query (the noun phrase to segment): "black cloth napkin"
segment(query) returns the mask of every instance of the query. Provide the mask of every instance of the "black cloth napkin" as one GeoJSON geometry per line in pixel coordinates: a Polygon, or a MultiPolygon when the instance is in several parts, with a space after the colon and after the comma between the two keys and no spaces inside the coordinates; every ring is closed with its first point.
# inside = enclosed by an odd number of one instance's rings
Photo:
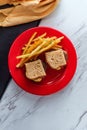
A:
{"type": "Polygon", "coordinates": [[[8,56],[9,50],[13,42],[17,36],[27,29],[37,26],[38,26],[38,25],[40,21],[40,20],[35,21],[30,23],[25,24],[12,27],[7,27],[3,28],[5,27],[0,27],[0,100],[5,91],[9,81],[11,78],[11,76],[8,69],[8,56]]]}

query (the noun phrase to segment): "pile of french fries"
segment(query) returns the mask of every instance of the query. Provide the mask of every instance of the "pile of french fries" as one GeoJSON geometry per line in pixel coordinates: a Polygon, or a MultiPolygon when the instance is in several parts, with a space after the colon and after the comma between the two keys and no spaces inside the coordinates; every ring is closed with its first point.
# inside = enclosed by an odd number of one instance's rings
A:
{"type": "Polygon", "coordinates": [[[24,45],[22,49],[22,54],[16,57],[18,59],[20,59],[19,63],[15,66],[18,68],[23,67],[26,62],[37,59],[38,56],[42,53],[52,49],[58,49],[63,47],[57,44],[61,42],[61,40],[65,37],[63,36],[62,36],[58,38],[56,36],[50,37],[46,37],[47,33],[43,33],[43,34],[37,37],[36,38],[37,32],[36,32],[34,33],[33,34],[30,38],[27,44],[24,45]]]}

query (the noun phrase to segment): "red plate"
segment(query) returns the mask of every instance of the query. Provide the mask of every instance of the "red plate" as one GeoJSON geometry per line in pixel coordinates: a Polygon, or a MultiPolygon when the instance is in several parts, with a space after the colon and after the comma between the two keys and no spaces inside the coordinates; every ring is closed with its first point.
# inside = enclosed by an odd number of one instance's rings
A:
{"type": "Polygon", "coordinates": [[[12,77],[19,86],[24,90],[30,93],[38,95],[46,95],[54,93],[62,89],[69,83],[73,76],[75,72],[77,63],[77,58],[75,49],[72,43],[67,37],[66,35],[65,35],[61,32],[52,28],[46,27],[34,27],[36,28],[32,28],[28,30],[27,30],[20,35],[14,42],[11,47],[10,50],[8,57],[8,60],[9,70],[12,76],[12,77]],[[67,66],[63,69],[61,71],[57,71],[52,69],[47,66],[47,67],[46,71],[47,75],[40,83],[35,83],[26,78],[24,69],[22,68],[18,69],[17,67],[16,69],[16,63],[17,65],[18,61],[15,57],[21,54],[21,48],[22,48],[24,44],[26,44],[31,36],[34,32],[38,32],[38,35],[40,35],[46,32],[49,37],[55,36],[60,37],[60,36],[64,36],[64,38],[60,44],[64,47],[62,48],[67,51],[68,55],[68,57],[67,66]]]}

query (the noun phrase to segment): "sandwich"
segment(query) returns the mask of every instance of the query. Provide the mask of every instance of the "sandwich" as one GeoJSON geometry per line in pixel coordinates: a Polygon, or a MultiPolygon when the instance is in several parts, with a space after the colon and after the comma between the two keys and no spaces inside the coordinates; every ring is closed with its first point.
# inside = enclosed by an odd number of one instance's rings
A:
{"type": "Polygon", "coordinates": [[[59,50],[55,50],[48,52],[45,53],[46,61],[51,68],[56,70],[60,70],[61,68],[67,64],[66,58],[66,54],[67,55],[65,51],[62,50],[64,49],[57,49],[59,50]]]}
{"type": "Polygon", "coordinates": [[[50,14],[57,6],[60,0],[0,0],[0,26],[4,27],[13,26],[26,23],[41,19],[50,14]],[[5,6],[6,5],[8,6],[5,6]]]}
{"type": "Polygon", "coordinates": [[[26,76],[27,78],[31,80],[36,82],[40,82],[43,78],[44,76],[45,78],[46,74],[41,60],[39,59],[34,61],[26,63],[25,62],[26,76]]]}

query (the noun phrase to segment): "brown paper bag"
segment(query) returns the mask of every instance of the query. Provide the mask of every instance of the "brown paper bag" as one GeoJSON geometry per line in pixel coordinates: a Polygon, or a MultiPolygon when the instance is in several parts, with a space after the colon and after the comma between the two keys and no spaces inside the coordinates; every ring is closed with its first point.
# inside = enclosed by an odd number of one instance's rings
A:
{"type": "Polygon", "coordinates": [[[52,12],[53,12],[53,11],[58,4],[59,2],[59,0],[42,0],[37,3],[33,3],[27,4],[26,3],[16,4],[12,7],[4,9],[1,9],[0,12],[0,26],[6,27],[11,26],[17,25],[20,24],[26,23],[37,20],[43,18],[48,15],[52,12]]]}

